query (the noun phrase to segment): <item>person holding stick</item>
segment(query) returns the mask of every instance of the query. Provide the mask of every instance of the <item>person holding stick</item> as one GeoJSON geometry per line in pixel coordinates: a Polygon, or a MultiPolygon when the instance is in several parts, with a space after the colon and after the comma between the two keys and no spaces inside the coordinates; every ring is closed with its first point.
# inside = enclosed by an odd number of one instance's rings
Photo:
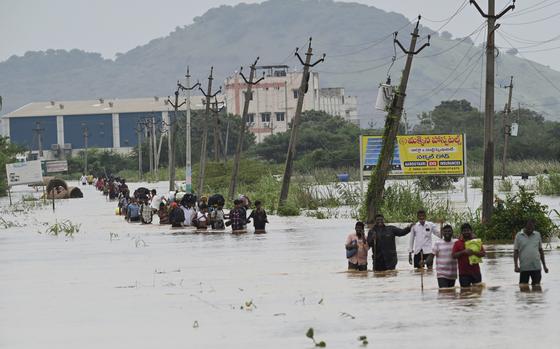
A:
{"type": "Polygon", "coordinates": [[[422,209],[417,212],[418,222],[412,226],[410,237],[409,252],[409,263],[411,263],[413,258],[415,269],[423,268],[425,264],[430,271],[433,265],[432,240],[432,235],[436,235],[438,237],[442,237],[438,225],[426,220],[426,212],[422,209]]]}

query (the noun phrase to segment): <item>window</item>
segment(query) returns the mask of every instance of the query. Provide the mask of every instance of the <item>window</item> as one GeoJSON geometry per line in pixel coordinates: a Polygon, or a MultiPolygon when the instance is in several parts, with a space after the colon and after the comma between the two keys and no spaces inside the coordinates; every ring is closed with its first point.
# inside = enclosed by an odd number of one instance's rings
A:
{"type": "Polygon", "coordinates": [[[261,113],[261,121],[264,122],[270,122],[271,118],[271,113],[269,112],[264,112],[266,113],[261,113]]]}
{"type": "Polygon", "coordinates": [[[293,93],[294,99],[297,99],[299,95],[299,90],[297,89],[293,89],[293,93]]]}
{"type": "Polygon", "coordinates": [[[277,112],[275,113],[276,119],[276,121],[284,121],[285,119],[285,113],[283,112],[277,112]]]}
{"type": "Polygon", "coordinates": [[[255,114],[253,113],[248,113],[247,116],[247,121],[246,119],[247,124],[255,123],[254,122],[254,118],[255,114]]]}

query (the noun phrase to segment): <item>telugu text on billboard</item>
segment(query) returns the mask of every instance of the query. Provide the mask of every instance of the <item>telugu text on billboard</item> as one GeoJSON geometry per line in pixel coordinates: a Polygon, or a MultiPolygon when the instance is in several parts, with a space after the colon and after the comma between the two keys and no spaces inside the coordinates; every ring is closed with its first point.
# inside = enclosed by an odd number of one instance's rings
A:
{"type": "MultiPolygon", "coordinates": [[[[397,140],[393,157],[391,175],[408,175],[412,176],[423,175],[464,175],[464,153],[465,149],[464,142],[464,136],[459,134],[447,134],[445,135],[407,135],[397,136],[397,140]]],[[[371,171],[377,164],[382,145],[382,136],[362,136],[362,142],[361,157],[363,166],[362,171],[365,176],[371,175],[371,171]]]]}
{"type": "Polygon", "coordinates": [[[20,162],[10,164],[6,164],[6,170],[8,182],[9,186],[17,185],[42,183],[43,181],[41,162],[39,159],[34,161],[20,162]]]}

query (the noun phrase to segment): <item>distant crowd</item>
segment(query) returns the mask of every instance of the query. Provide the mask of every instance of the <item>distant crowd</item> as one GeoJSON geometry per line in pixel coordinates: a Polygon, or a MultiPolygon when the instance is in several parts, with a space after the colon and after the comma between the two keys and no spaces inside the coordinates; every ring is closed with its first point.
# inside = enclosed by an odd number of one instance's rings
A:
{"type": "Polygon", "coordinates": [[[247,225],[252,222],[256,233],[265,233],[268,221],[267,214],[259,200],[254,202],[254,207],[249,215],[248,212],[252,206],[250,199],[243,195],[233,201],[233,206],[227,213],[224,209],[226,199],[220,194],[215,194],[209,197],[203,196],[199,198],[194,194],[177,191],[172,191],[164,195],[158,194],[156,189],[138,188],[131,193],[124,179],[117,177],[108,177],[92,178],[91,184],[84,175],[81,180],[83,185],[92,184],[109,199],[118,202],[115,213],[124,217],[127,222],[135,222],[143,224],[153,224],[155,216],[159,225],[169,225],[174,228],[185,227],[192,227],[199,231],[214,230],[224,230],[230,226],[233,233],[242,233],[247,232],[247,225]]]}

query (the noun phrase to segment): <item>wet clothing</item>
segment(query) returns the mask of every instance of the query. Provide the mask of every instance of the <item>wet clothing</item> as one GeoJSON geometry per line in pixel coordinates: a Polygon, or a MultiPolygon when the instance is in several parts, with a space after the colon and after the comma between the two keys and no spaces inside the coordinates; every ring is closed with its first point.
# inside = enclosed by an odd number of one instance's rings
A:
{"type": "Polygon", "coordinates": [[[358,248],[357,253],[352,256],[353,257],[347,258],[350,266],[350,264],[364,266],[367,268],[367,258],[369,247],[364,235],[361,240],[354,231],[353,233],[349,234],[346,240],[345,245],[348,251],[348,246],[352,244],[356,244],[357,248],[358,248]]]}
{"type": "Polygon", "coordinates": [[[418,254],[415,254],[413,259],[414,267],[416,268],[420,268],[421,261],[422,262],[427,268],[432,269],[433,265],[433,259],[434,255],[431,253],[427,254],[425,253],[421,250],[418,254]]]}
{"type": "Polygon", "coordinates": [[[459,275],[459,282],[461,287],[470,287],[474,285],[478,284],[482,282],[481,275],[479,274],[477,275],[459,275]]]}
{"type": "Polygon", "coordinates": [[[251,219],[252,217],[255,230],[265,230],[265,227],[268,222],[267,217],[266,211],[264,209],[260,208],[261,209],[256,209],[252,211],[248,218],[251,219]]]}
{"type": "Polygon", "coordinates": [[[245,230],[246,220],[246,215],[245,217],[246,210],[243,208],[235,208],[230,211],[229,216],[229,221],[231,225],[233,231],[241,230],[245,230]]]}
{"type": "Polygon", "coordinates": [[[540,251],[542,248],[542,240],[541,235],[538,231],[534,231],[531,235],[527,234],[523,231],[518,232],[515,238],[514,245],[514,250],[517,250],[519,254],[520,272],[528,271],[540,271],[541,269],[540,251]]]}
{"type": "Polygon", "coordinates": [[[425,254],[432,254],[432,235],[436,235],[437,237],[441,237],[438,225],[428,221],[425,221],[423,225],[419,222],[415,223],[411,230],[409,247],[409,251],[417,255],[421,250],[425,254]]]}
{"type": "Polygon", "coordinates": [[[181,227],[185,219],[184,214],[182,209],[178,207],[174,207],[171,211],[169,215],[169,220],[172,225],[172,227],[181,227]]]}
{"type": "Polygon", "coordinates": [[[159,223],[162,224],[170,224],[169,219],[169,215],[168,211],[166,207],[163,207],[158,210],[159,223]]]}
{"type": "MultiPolygon", "coordinates": [[[[474,283],[481,283],[481,275],[480,268],[479,264],[470,264],[469,260],[469,256],[463,255],[457,259],[458,268],[460,283],[462,287],[467,287],[474,283]]],[[[465,241],[461,238],[455,242],[453,247],[452,254],[465,250],[465,241]]],[[[480,251],[484,251],[483,245],[480,251]]]]}
{"type": "Polygon", "coordinates": [[[217,229],[217,230],[221,229],[225,229],[224,217],[225,215],[223,209],[219,208],[215,208],[210,215],[210,220],[212,228],[213,229],[217,229]]]}
{"type": "Polygon", "coordinates": [[[388,226],[384,225],[380,227],[376,225],[368,232],[367,240],[368,246],[372,248],[373,253],[372,257],[374,270],[376,271],[395,270],[398,261],[396,249],[395,238],[397,236],[406,236],[410,231],[410,227],[408,227],[401,229],[394,226],[388,226]]]}
{"type": "Polygon", "coordinates": [[[138,221],[140,218],[140,210],[139,206],[135,203],[132,203],[127,206],[127,218],[132,221],[138,221]]]}
{"type": "Polygon", "coordinates": [[[529,277],[531,280],[531,284],[534,285],[539,285],[541,281],[542,277],[542,273],[540,269],[539,270],[527,271],[521,271],[520,274],[520,279],[519,283],[522,284],[528,284],[529,282],[529,277]]]}
{"type": "Polygon", "coordinates": [[[453,258],[453,247],[456,241],[457,240],[453,239],[448,242],[444,240],[436,241],[433,247],[433,252],[436,258],[436,271],[438,279],[441,278],[456,280],[457,276],[457,260],[453,258]]]}
{"type": "Polygon", "coordinates": [[[208,217],[207,213],[199,212],[197,212],[196,216],[196,220],[197,224],[196,225],[198,229],[207,229],[208,223],[208,217]]]}
{"type": "Polygon", "coordinates": [[[350,262],[348,262],[348,270],[365,271],[367,271],[367,264],[364,265],[354,264],[350,262]]]}
{"type": "Polygon", "coordinates": [[[180,209],[182,209],[184,215],[184,219],[183,224],[186,226],[192,226],[193,224],[193,218],[196,217],[196,212],[194,208],[189,208],[185,206],[180,206],[180,209]]]}
{"type": "Polygon", "coordinates": [[[140,209],[141,213],[141,215],[142,223],[147,224],[151,224],[153,218],[153,214],[152,209],[148,204],[144,203],[145,204],[142,204],[140,209]]]}
{"type": "Polygon", "coordinates": [[[439,278],[439,276],[437,279],[439,288],[447,288],[454,287],[455,285],[456,279],[439,278]]]}

